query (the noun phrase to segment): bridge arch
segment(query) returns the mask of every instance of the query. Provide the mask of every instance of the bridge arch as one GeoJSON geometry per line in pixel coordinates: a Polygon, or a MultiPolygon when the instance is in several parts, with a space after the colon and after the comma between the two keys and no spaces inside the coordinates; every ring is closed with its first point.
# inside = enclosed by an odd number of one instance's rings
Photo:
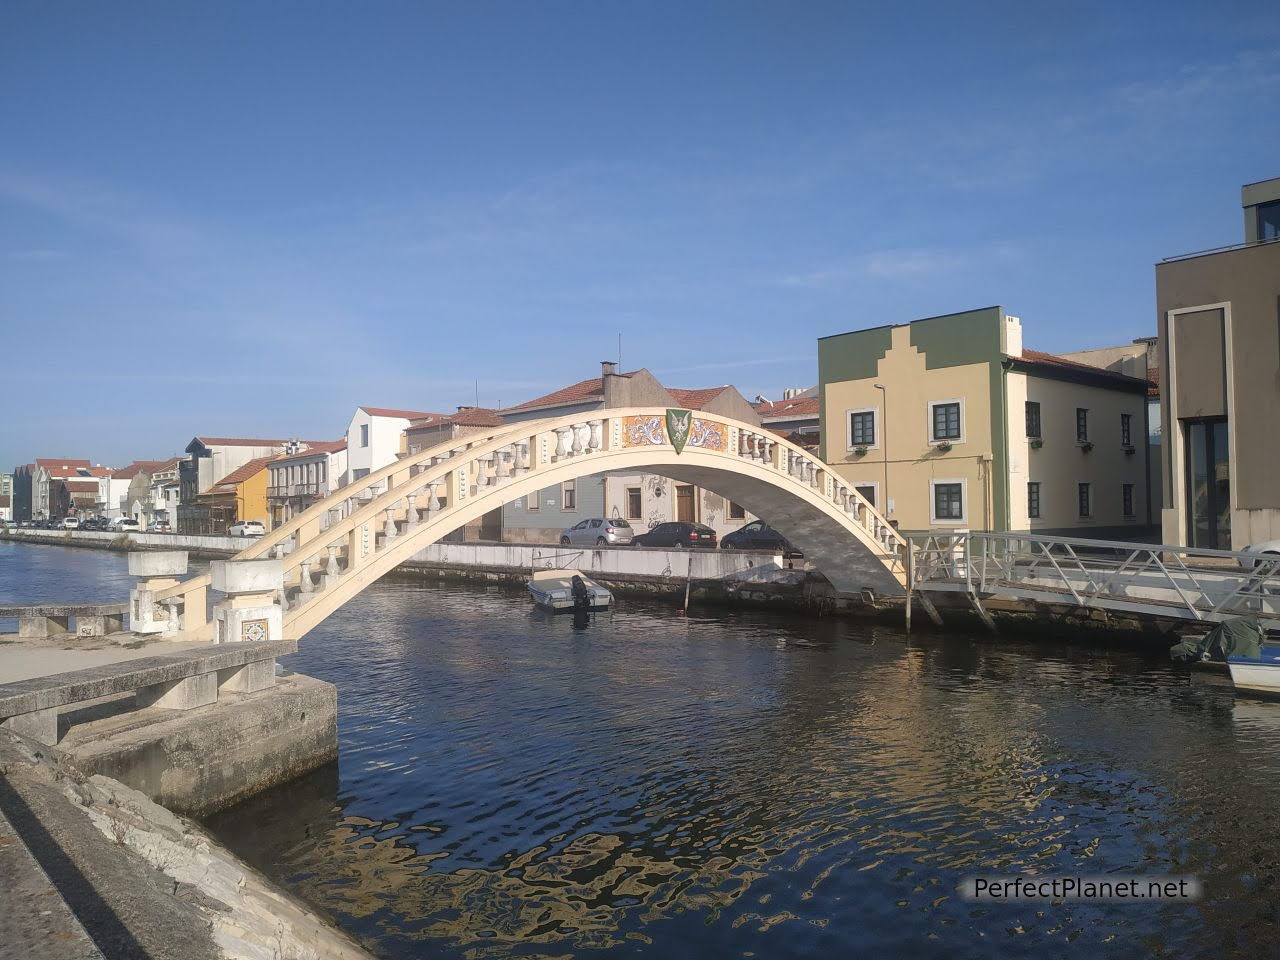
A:
{"type": "MultiPolygon", "coordinates": [[[[561,482],[608,471],[648,472],[705,487],[764,517],[805,552],[840,591],[868,589],[888,596],[905,592],[904,540],[858,492],[805,450],[759,427],[717,415],[694,412],[682,450],[671,442],[665,408],[627,408],[512,424],[451,441],[406,457],[330,495],[237,555],[237,560],[279,555],[284,565],[284,636],[298,639],[387,572],[426,547],[499,506],[561,482]]],[[[170,587],[169,596],[189,595],[209,584],[207,576],[170,587]]],[[[206,625],[189,630],[190,639],[206,639],[211,629],[206,625]]]]}

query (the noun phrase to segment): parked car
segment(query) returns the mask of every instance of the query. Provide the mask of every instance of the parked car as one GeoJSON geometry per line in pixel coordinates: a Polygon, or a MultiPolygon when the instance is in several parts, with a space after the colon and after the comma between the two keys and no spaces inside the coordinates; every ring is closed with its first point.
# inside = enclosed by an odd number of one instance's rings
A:
{"type": "Polygon", "coordinates": [[[802,558],[804,554],[779,532],[762,521],[757,520],[747,524],[737,530],[725,535],[720,544],[722,549],[766,550],[779,552],[785,557],[802,558]]]}
{"type": "Polygon", "coordinates": [[[634,537],[633,544],[650,547],[715,547],[717,539],[715,530],[703,524],[688,522],[665,522],[659,524],[647,533],[634,537]]]}
{"type": "Polygon", "coordinates": [[[102,525],[100,519],[95,517],[91,517],[80,520],[79,529],[83,530],[92,531],[101,529],[102,525]]]}
{"type": "Polygon", "coordinates": [[[229,535],[238,537],[257,536],[262,536],[266,533],[264,525],[261,521],[253,520],[245,520],[231,525],[229,529],[229,535]]]}
{"type": "Polygon", "coordinates": [[[1245,546],[1242,552],[1258,555],[1257,560],[1241,558],[1241,566],[1249,568],[1264,560],[1273,560],[1280,559],[1280,540],[1271,540],[1245,546]]]}
{"type": "Polygon", "coordinates": [[[625,519],[590,518],[562,531],[560,538],[561,545],[630,545],[633,539],[633,530],[625,519]]]}
{"type": "Polygon", "coordinates": [[[140,524],[132,518],[128,517],[119,517],[112,520],[109,525],[109,529],[119,531],[138,531],[140,528],[140,524]]]}
{"type": "Polygon", "coordinates": [[[74,530],[79,529],[81,521],[78,517],[68,516],[61,521],[61,528],[69,530],[74,530]]]}
{"type": "Polygon", "coordinates": [[[167,520],[152,520],[148,527],[148,532],[170,532],[170,526],[167,520]]]}

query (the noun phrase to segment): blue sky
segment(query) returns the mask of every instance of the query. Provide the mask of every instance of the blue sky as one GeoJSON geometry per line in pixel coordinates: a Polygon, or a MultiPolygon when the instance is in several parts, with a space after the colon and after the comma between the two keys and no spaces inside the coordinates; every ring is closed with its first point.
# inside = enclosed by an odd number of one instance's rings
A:
{"type": "Polygon", "coordinates": [[[337,437],[357,404],[448,410],[470,401],[506,406],[591,374],[623,338],[624,367],[646,366],[676,387],[735,382],[749,397],[815,381],[817,336],[996,303],[1023,317],[1027,345],[1063,352],[1153,333],[1153,263],[1164,256],[1242,240],[1239,185],[1280,174],[1280,5],[1271,2],[1202,4],[508,3],[121,3],[11,2],[0,8],[0,304],[4,391],[0,467],[42,456],[81,456],[112,464],[177,452],[193,434],[337,437]]]}

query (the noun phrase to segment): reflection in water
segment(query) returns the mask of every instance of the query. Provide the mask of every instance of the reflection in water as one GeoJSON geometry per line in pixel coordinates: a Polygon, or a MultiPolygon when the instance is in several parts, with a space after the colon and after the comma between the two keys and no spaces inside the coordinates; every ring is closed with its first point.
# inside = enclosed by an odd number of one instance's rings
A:
{"type": "Polygon", "coordinates": [[[288,665],[339,685],[341,762],[218,816],[210,826],[235,850],[324,910],[388,957],[597,956],[622,952],[684,957],[899,956],[1272,956],[1280,952],[1274,887],[1280,847],[1270,826],[1280,802],[1280,705],[1237,703],[1222,685],[1190,681],[1160,658],[1041,645],[1001,645],[959,636],[907,641],[890,629],[739,613],[684,619],[669,608],[628,603],[581,626],[568,617],[537,617],[517,593],[382,583],[307,638],[288,665]],[[954,894],[966,875],[1015,872],[1195,874],[1205,882],[1200,904],[972,904],[954,894]]]}

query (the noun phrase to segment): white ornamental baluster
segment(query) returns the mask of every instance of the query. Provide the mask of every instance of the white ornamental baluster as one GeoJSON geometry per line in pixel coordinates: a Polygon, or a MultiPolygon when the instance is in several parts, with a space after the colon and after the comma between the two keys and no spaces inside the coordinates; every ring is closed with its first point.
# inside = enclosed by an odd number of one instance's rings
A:
{"type": "Polygon", "coordinates": [[[511,446],[501,448],[497,455],[496,470],[496,477],[499,482],[504,481],[510,477],[509,460],[511,456],[511,446]]]}
{"type": "Polygon", "coordinates": [[[573,439],[572,454],[576,456],[580,455],[586,451],[585,439],[588,432],[586,424],[575,424],[572,428],[573,439]]]}
{"type": "Polygon", "coordinates": [[[416,506],[417,494],[409,494],[406,498],[408,507],[406,527],[411,528],[417,525],[419,521],[419,515],[416,506]]]}
{"type": "Polygon", "coordinates": [[[337,577],[340,572],[338,562],[338,556],[339,544],[331,544],[327,546],[328,558],[325,572],[330,577],[337,577]]]}
{"type": "Polygon", "coordinates": [[[570,436],[572,432],[571,427],[559,427],[555,431],[557,439],[556,443],[555,458],[559,460],[563,459],[569,455],[570,447],[570,436]]]}
{"type": "Polygon", "coordinates": [[[438,479],[429,482],[428,486],[429,490],[427,513],[429,518],[437,514],[440,510],[439,497],[439,489],[443,481],[438,479]]]}
{"type": "Polygon", "coordinates": [[[594,420],[589,423],[589,449],[593,452],[600,450],[602,446],[602,440],[603,422],[600,420],[594,420]]]}
{"type": "Polygon", "coordinates": [[[311,559],[300,562],[300,589],[301,593],[308,594],[312,593],[314,589],[314,585],[311,579],[311,559]]]}
{"type": "Polygon", "coordinates": [[[395,522],[393,517],[394,505],[385,509],[385,516],[384,533],[387,541],[393,540],[397,535],[395,522]]]}

